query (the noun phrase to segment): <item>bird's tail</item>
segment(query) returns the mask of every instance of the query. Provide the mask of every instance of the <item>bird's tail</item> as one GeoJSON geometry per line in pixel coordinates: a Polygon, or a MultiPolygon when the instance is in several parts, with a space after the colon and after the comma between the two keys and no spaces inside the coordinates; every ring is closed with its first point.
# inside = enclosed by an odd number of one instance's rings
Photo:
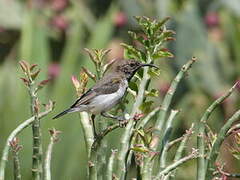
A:
{"type": "Polygon", "coordinates": [[[70,108],[60,113],[51,119],[56,119],[66,114],[73,112],[77,111],[76,110],[72,108],[70,108]]]}

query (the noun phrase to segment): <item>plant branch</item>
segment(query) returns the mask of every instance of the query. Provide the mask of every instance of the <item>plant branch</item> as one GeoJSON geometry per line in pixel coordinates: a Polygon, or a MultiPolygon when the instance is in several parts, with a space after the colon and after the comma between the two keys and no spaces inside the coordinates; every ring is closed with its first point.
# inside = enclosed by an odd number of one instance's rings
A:
{"type": "MultiPolygon", "coordinates": [[[[152,139],[149,146],[153,151],[156,151],[159,146],[159,142],[163,141],[160,138],[160,134],[162,130],[163,126],[165,122],[166,114],[171,102],[173,96],[177,88],[178,84],[185,74],[191,67],[192,65],[196,60],[196,58],[193,58],[187,62],[181,69],[181,71],[177,74],[175,78],[172,82],[168,91],[164,99],[159,112],[158,118],[154,126],[155,131],[153,133],[152,139]]],[[[143,173],[143,179],[147,179],[151,178],[151,171],[154,161],[151,161],[152,158],[151,157],[149,158],[145,158],[144,161],[143,172],[145,172],[147,173],[143,173]]]]}
{"type": "Polygon", "coordinates": [[[120,127],[120,124],[118,123],[116,124],[112,124],[114,125],[109,126],[103,130],[103,131],[98,134],[94,141],[92,145],[92,149],[95,149],[96,151],[97,147],[101,144],[101,140],[104,139],[102,138],[112,131],[120,127]]]}
{"type": "Polygon", "coordinates": [[[167,149],[168,149],[166,145],[167,143],[168,145],[169,140],[171,135],[172,127],[173,120],[178,113],[180,111],[176,110],[171,110],[170,116],[169,117],[167,121],[167,124],[165,129],[166,129],[163,136],[164,136],[162,144],[162,151],[160,151],[161,156],[160,157],[160,169],[161,169],[165,168],[166,164],[167,154],[167,149]]]}
{"type": "MultiPolygon", "coordinates": [[[[8,138],[4,147],[2,156],[0,166],[0,180],[4,180],[5,173],[5,169],[6,163],[8,159],[9,150],[10,146],[10,142],[24,129],[33,123],[35,119],[35,117],[32,117],[22,123],[15,129],[12,131],[8,138]]],[[[39,113],[38,118],[40,119],[42,118],[48,114],[53,110],[53,104],[54,103],[50,102],[51,104],[50,108],[45,111],[41,113],[39,113]]]]}
{"type": "Polygon", "coordinates": [[[161,107],[158,118],[156,122],[154,127],[155,129],[152,142],[150,144],[150,148],[154,150],[156,150],[159,144],[159,135],[161,131],[165,121],[167,111],[168,111],[172,98],[175,92],[180,81],[188,70],[190,69],[192,65],[196,60],[194,57],[186,63],[181,69],[181,71],[180,71],[172,82],[168,91],[167,92],[166,96],[165,96],[163,101],[161,107]]]}
{"type": "Polygon", "coordinates": [[[94,137],[93,128],[91,124],[91,121],[88,114],[89,113],[83,112],[78,113],[80,114],[80,124],[81,122],[83,132],[86,145],[86,148],[87,152],[89,158],[91,153],[91,148],[94,141],[94,137]]]}
{"type": "Polygon", "coordinates": [[[14,174],[13,172],[14,176],[14,180],[21,180],[20,165],[20,163],[18,155],[19,151],[23,148],[21,147],[23,146],[19,145],[19,140],[16,138],[14,138],[10,143],[10,144],[12,148],[13,157],[13,161],[14,167],[13,166],[14,174]]]}
{"type": "Polygon", "coordinates": [[[112,150],[112,152],[109,159],[107,168],[106,177],[107,180],[112,180],[113,178],[113,165],[117,150],[112,150]]]}
{"type": "MultiPolygon", "coordinates": [[[[187,130],[185,134],[182,136],[183,138],[177,150],[174,158],[174,162],[178,161],[182,156],[185,146],[188,140],[193,133],[193,129],[194,125],[192,124],[189,130],[187,130]]],[[[175,176],[177,169],[176,169],[171,173],[170,178],[171,179],[175,176]]]]}
{"type": "Polygon", "coordinates": [[[204,180],[205,178],[205,169],[206,171],[205,162],[205,158],[204,160],[205,152],[204,136],[205,134],[205,124],[211,114],[218,105],[222,103],[225,99],[231,95],[237,84],[237,82],[228,92],[213,102],[210,107],[206,110],[202,117],[200,121],[198,132],[197,140],[197,144],[199,151],[200,155],[197,162],[197,169],[198,167],[197,174],[197,179],[200,180],[204,180]]]}
{"type": "Polygon", "coordinates": [[[31,103],[30,101],[31,109],[31,115],[34,116],[34,120],[32,124],[33,141],[33,145],[32,166],[32,176],[34,180],[40,180],[42,177],[42,169],[43,165],[42,160],[42,147],[41,136],[40,121],[38,116],[39,107],[36,91],[34,85],[35,84],[33,80],[30,77],[30,81],[29,88],[28,87],[31,103]]]}
{"type": "MultiPolygon", "coordinates": [[[[139,91],[134,104],[133,107],[130,117],[130,119],[121,138],[120,145],[120,149],[117,156],[117,165],[116,174],[117,178],[121,179],[121,177],[125,175],[126,171],[125,162],[126,158],[129,148],[129,143],[133,132],[133,128],[136,123],[136,122],[133,117],[134,117],[135,114],[139,112],[139,108],[143,101],[144,97],[145,88],[148,83],[149,79],[150,81],[150,77],[148,74],[148,69],[147,66],[144,70],[143,74],[143,78],[139,86],[139,91]]],[[[147,63],[151,63],[152,61],[149,54],[147,63]]]]}
{"type": "Polygon", "coordinates": [[[172,164],[168,166],[163,170],[158,173],[154,180],[158,180],[159,179],[163,176],[166,175],[175,169],[179,166],[188,161],[192,159],[193,159],[197,158],[199,154],[198,151],[199,150],[194,149],[193,148],[192,153],[185,157],[180,159],[172,164]]]}
{"type": "Polygon", "coordinates": [[[137,125],[137,129],[140,129],[144,127],[149,121],[160,109],[160,107],[157,107],[148,114],[147,115],[147,116],[142,119],[137,125]]]}
{"type": "Polygon", "coordinates": [[[58,136],[61,132],[54,129],[50,130],[49,131],[51,136],[50,141],[50,142],[47,149],[45,161],[44,168],[44,180],[51,180],[51,165],[52,153],[54,144],[59,140],[58,136]]]}
{"type": "Polygon", "coordinates": [[[214,143],[206,162],[206,179],[208,180],[212,179],[215,166],[215,162],[219,154],[219,150],[225,138],[228,131],[231,127],[234,122],[238,120],[239,120],[240,116],[240,110],[239,110],[234,113],[234,114],[225,124],[220,130],[217,137],[216,141],[214,143]]]}

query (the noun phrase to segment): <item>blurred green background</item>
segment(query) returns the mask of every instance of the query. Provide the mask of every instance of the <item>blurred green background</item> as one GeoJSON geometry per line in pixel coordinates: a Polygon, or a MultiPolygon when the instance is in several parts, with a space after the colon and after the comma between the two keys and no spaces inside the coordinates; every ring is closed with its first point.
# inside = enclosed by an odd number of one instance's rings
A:
{"type": "MultiPolygon", "coordinates": [[[[7,137],[14,128],[30,116],[29,101],[26,88],[19,78],[23,76],[18,64],[18,60],[25,60],[38,65],[43,70],[39,79],[52,78],[47,88],[39,93],[40,101],[45,104],[49,98],[56,102],[56,109],[42,121],[42,128],[44,147],[45,151],[49,140],[48,129],[54,127],[62,132],[60,142],[55,145],[52,164],[52,171],[53,179],[66,180],[85,179],[87,167],[86,152],[78,114],[71,114],[58,120],[51,120],[54,115],[70,105],[76,98],[75,91],[71,83],[71,75],[78,75],[82,65],[94,71],[94,66],[82,48],[112,48],[107,60],[123,57],[123,50],[119,43],[124,42],[131,43],[127,33],[128,29],[138,31],[133,15],[144,15],[154,18],[163,18],[167,16],[171,17],[167,28],[176,31],[175,40],[166,47],[171,50],[176,57],[169,59],[160,59],[158,64],[162,71],[161,78],[156,80],[155,84],[160,93],[159,103],[168,87],[170,82],[182,65],[192,56],[196,56],[199,61],[195,64],[186,80],[182,83],[175,96],[172,107],[182,110],[175,124],[175,137],[180,136],[191,124],[198,121],[202,113],[210,103],[236,82],[240,77],[240,0],[177,0],[173,1],[167,0],[62,0],[0,0],[0,143],[0,154],[7,137]]],[[[215,112],[210,120],[210,124],[213,130],[218,130],[224,122],[240,105],[239,96],[235,93],[215,112]]],[[[19,137],[24,148],[20,153],[22,175],[24,180],[31,179],[31,160],[32,148],[31,128],[27,128],[19,137]]],[[[183,171],[179,171],[178,179],[195,179],[195,167],[192,163],[188,163],[183,171]]],[[[227,170],[235,172],[240,170],[236,165],[236,162],[226,148],[224,150],[222,158],[226,161],[227,170]]],[[[117,148],[119,136],[123,130],[119,129],[107,136],[112,148],[117,148]]],[[[11,157],[7,166],[6,179],[13,179],[11,157]]]]}

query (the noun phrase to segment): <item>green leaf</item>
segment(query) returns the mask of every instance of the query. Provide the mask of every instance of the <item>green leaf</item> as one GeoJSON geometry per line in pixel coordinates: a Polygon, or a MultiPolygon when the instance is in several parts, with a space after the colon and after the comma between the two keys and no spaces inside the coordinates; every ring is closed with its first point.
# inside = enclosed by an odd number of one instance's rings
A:
{"type": "Polygon", "coordinates": [[[136,152],[139,152],[144,153],[145,152],[149,152],[149,149],[143,146],[144,147],[134,147],[130,149],[134,151],[136,152]]]}
{"type": "Polygon", "coordinates": [[[149,113],[152,109],[152,107],[153,101],[149,101],[142,103],[140,107],[138,108],[145,114],[149,113]]]}
{"type": "Polygon", "coordinates": [[[160,50],[154,54],[153,57],[155,59],[164,58],[165,57],[169,58],[173,58],[174,56],[172,53],[167,50],[160,50]]]}
{"type": "Polygon", "coordinates": [[[169,17],[164,18],[162,21],[156,23],[153,28],[154,33],[155,32],[159,31],[164,24],[171,18],[169,17]]]}
{"type": "Polygon", "coordinates": [[[161,70],[160,69],[152,68],[150,70],[149,68],[148,74],[152,77],[159,77],[161,73],[161,70]]]}
{"type": "Polygon", "coordinates": [[[133,46],[125,44],[126,43],[122,43],[120,44],[124,47],[125,51],[124,52],[127,57],[127,58],[134,59],[138,59],[140,60],[142,56],[140,51],[133,47],[133,46]]]}
{"type": "Polygon", "coordinates": [[[129,84],[130,89],[136,91],[134,92],[138,93],[138,87],[136,83],[137,82],[130,81],[129,84]]]}
{"type": "Polygon", "coordinates": [[[159,95],[159,94],[158,90],[154,89],[151,89],[151,91],[146,92],[146,96],[154,97],[158,97],[159,95]]]}

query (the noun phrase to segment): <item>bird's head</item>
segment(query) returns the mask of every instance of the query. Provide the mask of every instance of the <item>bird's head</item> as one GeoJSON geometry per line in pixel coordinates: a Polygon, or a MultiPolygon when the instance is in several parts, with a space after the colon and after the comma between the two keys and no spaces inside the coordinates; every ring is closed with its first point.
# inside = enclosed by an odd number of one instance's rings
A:
{"type": "Polygon", "coordinates": [[[118,73],[122,73],[129,81],[132,77],[141,67],[148,66],[156,68],[158,68],[158,67],[152,64],[145,64],[135,60],[131,59],[129,60],[117,60],[117,62],[115,62],[113,66],[114,66],[113,69],[118,73]]]}

